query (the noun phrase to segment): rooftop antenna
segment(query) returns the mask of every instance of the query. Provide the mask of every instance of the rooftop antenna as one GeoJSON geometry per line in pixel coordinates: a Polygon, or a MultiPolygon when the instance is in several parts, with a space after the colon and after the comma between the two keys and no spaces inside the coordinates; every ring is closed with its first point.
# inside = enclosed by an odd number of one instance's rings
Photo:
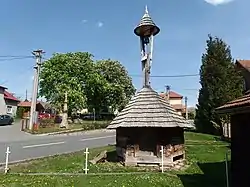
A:
{"type": "Polygon", "coordinates": [[[27,95],[27,90],[26,88],[26,93],[25,102],[29,101],[28,100],[27,96],[28,94],[27,95]]]}

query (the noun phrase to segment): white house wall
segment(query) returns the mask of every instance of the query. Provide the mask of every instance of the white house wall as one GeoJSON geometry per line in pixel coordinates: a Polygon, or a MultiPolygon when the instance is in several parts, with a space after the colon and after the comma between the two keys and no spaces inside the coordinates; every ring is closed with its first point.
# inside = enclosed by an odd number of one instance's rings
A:
{"type": "Polygon", "coordinates": [[[6,114],[6,105],[4,97],[4,89],[2,88],[0,88],[0,116],[2,114],[6,114]]]}
{"type": "Polygon", "coordinates": [[[173,99],[171,97],[169,101],[171,105],[181,105],[182,103],[182,99],[173,99]]]}
{"type": "Polygon", "coordinates": [[[6,104],[6,113],[13,116],[16,116],[18,102],[16,101],[9,100],[5,100],[6,104]],[[9,105],[11,108],[11,112],[8,112],[7,108],[8,108],[9,105]]]}

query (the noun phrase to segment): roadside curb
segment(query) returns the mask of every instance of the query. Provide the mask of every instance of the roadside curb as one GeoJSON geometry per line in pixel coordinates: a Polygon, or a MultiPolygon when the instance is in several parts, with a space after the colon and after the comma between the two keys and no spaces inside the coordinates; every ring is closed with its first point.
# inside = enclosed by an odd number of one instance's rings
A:
{"type": "Polygon", "coordinates": [[[108,132],[115,132],[114,130],[104,129],[87,130],[82,129],[76,129],[72,130],[68,130],[56,132],[49,133],[39,134],[32,134],[30,135],[37,136],[46,136],[61,135],[66,135],[81,134],[89,134],[93,133],[108,132]]]}

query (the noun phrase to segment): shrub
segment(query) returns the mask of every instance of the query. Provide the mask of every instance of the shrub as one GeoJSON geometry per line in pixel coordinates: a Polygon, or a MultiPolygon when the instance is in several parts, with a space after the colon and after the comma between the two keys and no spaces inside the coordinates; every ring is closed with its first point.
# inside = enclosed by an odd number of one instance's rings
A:
{"type": "Polygon", "coordinates": [[[40,127],[45,128],[45,127],[54,126],[55,125],[54,120],[55,119],[41,119],[40,122],[40,127]]]}

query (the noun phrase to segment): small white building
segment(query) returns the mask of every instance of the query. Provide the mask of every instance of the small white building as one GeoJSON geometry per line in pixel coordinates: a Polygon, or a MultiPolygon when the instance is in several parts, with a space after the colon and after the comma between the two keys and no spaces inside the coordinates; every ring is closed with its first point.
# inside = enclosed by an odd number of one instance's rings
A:
{"type": "Polygon", "coordinates": [[[1,86],[0,87],[0,115],[3,114],[8,114],[12,116],[16,116],[17,106],[20,101],[12,94],[5,90],[8,88],[1,86]]]}

